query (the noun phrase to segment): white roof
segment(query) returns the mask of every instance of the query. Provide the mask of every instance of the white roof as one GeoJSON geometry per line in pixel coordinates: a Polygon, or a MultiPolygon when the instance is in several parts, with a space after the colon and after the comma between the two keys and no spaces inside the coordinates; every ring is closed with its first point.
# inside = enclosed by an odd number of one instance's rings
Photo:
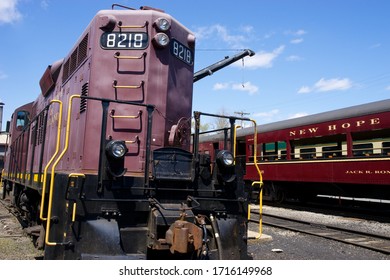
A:
{"type": "Polygon", "coordinates": [[[6,144],[6,143],[8,139],[8,134],[6,133],[0,133],[0,145],[5,144],[6,144]]]}

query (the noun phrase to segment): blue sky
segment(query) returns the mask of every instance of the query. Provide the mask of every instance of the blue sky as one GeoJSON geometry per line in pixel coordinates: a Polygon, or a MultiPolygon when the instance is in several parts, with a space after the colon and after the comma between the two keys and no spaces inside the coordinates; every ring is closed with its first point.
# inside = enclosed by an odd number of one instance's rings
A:
{"type": "MultiPolygon", "coordinates": [[[[194,110],[215,113],[223,112],[229,114],[242,112],[262,124],[390,98],[390,0],[276,0],[204,1],[162,0],[128,1],[124,0],[116,2],[136,8],[145,5],[162,9],[176,18],[195,33],[197,38],[195,64],[195,72],[227,56],[233,55],[245,48],[253,49],[257,55],[239,62],[195,83],[194,88],[194,110]]],[[[0,0],[0,101],[4,102],[3,130],[15,108],[36,98],[39,93],[39,79],[48,65],[65,56],[98,10],[111,8],[112,1],[78,0],[0,0]]]]}

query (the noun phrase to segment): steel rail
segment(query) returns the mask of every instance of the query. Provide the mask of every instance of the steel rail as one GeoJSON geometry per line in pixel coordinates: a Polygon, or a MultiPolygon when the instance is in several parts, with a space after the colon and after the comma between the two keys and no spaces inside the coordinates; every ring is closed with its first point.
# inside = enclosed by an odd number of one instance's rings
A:
{"type": "MultiPolygon", "coordinates": [[[[386,236],[378,234],[369,233],[326,224],[313,223],[291,218],[283,217],[263,213],[263,225],[271,226],[307,234],[341,242],[347,244],[357,246],[386,254],[390,254],[390,236],[386,236]]],[[[250,222],[257,223],[257,219],[251,219],[250,222]]],[[[252,214],[259,214],[258,212],[252,211],[252,214]]]]}

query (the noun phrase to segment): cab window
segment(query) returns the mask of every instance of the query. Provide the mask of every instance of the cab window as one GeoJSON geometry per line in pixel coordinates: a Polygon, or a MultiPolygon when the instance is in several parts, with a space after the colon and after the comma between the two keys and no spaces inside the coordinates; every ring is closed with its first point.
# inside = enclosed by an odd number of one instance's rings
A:
{"type": "Polygon", "coordinates": [[[28,119],[29,113],[26,111],[21,111],[17,112],[16,124],[16,128],[19,130],[22,130],[28,123],[28,119]]]}

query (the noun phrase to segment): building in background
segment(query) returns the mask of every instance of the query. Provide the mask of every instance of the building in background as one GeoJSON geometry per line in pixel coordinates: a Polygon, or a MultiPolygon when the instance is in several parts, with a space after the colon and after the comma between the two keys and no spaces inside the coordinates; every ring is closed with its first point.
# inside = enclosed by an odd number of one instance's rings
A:
{"type": "Polygon", "coordinates": [[[5,152],[7,147],[8,139],[8,133],[6,132],[0,132],[0,171],[2,170],[4,166],[4,162],[5,152]]]}
{"type": "MultiPolygon", "coordinates": [[[[3,132],[2,129],[3,108],[4,103],[0,101],[0,171],[3,169],[4,165],[4,161],[5,153],[7,147],[8,141],[8,132],[3,132]]],[[[0,176],[1,176],[1,172],[0,172],[0,176]]]]}

